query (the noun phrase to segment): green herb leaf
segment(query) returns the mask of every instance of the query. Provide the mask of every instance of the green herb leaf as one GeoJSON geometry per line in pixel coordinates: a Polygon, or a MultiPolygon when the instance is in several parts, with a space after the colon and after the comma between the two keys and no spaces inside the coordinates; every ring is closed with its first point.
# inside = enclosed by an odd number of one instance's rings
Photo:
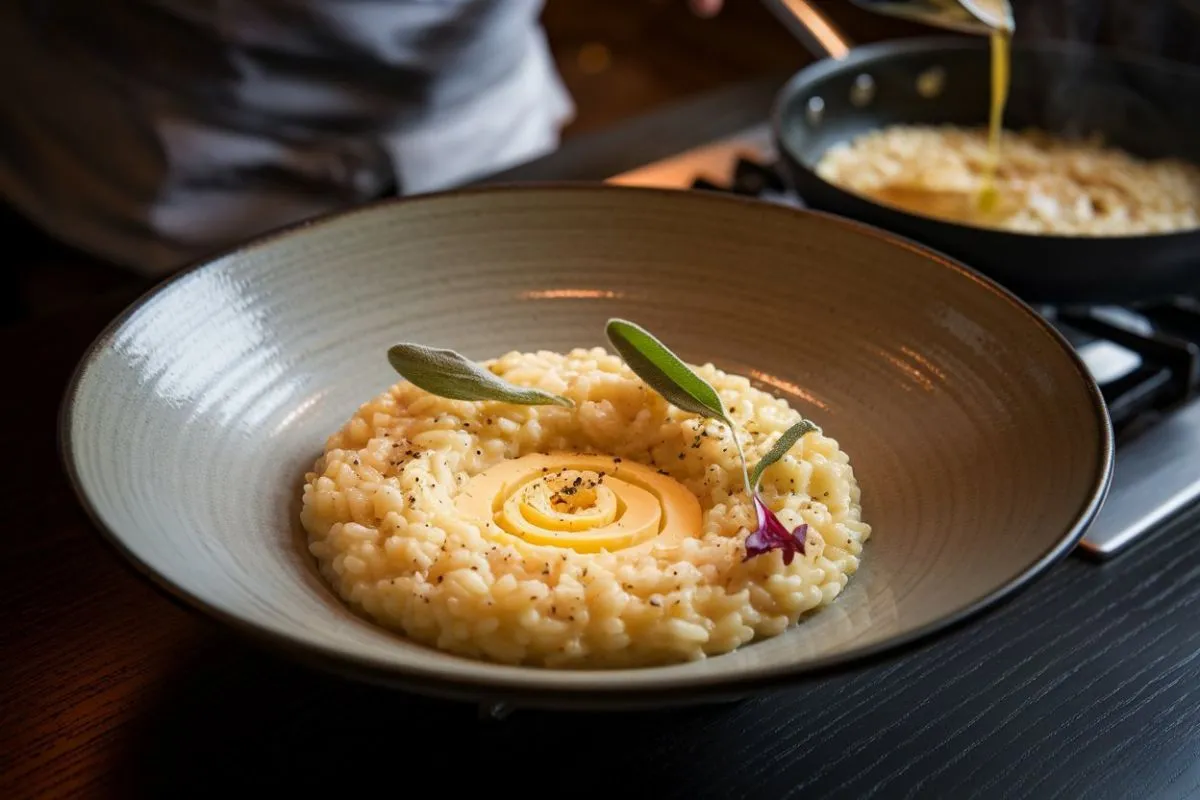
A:
{"type": "Polygon", "coordinates": [[[732,428],[721,400],[714,388],[693,371],[661,342],[647,331],[634,323],[619,319],[610,319],[606,327],[607,336],[627,364],[645,383],[671,403],[682,410],[726,422],[732,428]]]}
{"type": "Polygon", "coordinates": [[[501,379],[478,364],[451,350],[431,348],[413,343],[402,343],[388,349],[388,359],[392,367],[402,376],[418,387],[432,394],[449,399],[472,401],[495,401],[523,405],[545,405],[574,406],[570,399],[537,389],[517,386],[501,379]]]}
{"type": "Polygon", "coordinates": [[[632,371],[654,390],[670,403],[683,410],[720,421],[727,426],[739,456],[744,484],[748,495],[754,494],[747,470],[743,449],[737,434],[737,428],[729,417],[716,390],[689,367],[652,334],[634,323],[620,319],[610,319],[606,327],[607,336],[632,371]]]}
{"type": "Polygon", "coordinates": [[[757,489],[764,471],[782,458],[801,437],[810,432],[819,430],[818,426],[806,419],[802,419],[784,432],[771,449],[753,468],[750,472],[750,481],[752,486],[757,489]]]}

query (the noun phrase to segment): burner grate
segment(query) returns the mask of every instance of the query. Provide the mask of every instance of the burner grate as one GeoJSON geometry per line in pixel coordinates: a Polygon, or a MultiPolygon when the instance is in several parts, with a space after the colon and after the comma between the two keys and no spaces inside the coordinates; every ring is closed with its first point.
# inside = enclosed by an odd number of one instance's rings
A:
{"type": "Polygon", "coordinates": [[[740,156],[734,163],[730,185],[721,185],[701,177],[692,182],[691,188],[696,190],[711,191],[757,198],[766,195],[784,194],[787,190],[787,185],[780,171],[775,167],[740,156]]]}
{"type": "MultiPolygon", "coordinates": [[[[1146,330],[1134,330],[1105,319],[1100,309],[1060,310],[1055,317],[1059,323],[1102,341],[1110,342],[1135,354],[1140,362],[1138,366],[1125,375],[1113,380],[1100,383],[1115,428],[1122,430],[1144,414],[1165,411],[1181,406],[1196,395],[1200,377],[1200,345],[1176,335],[1175,330],[1162,324],[1164,319],[1187,312],[1172,304],[1137,309],[1136,313],[1149,323],[1146,330]]],[[[1200,325],[1200,316],[1192,322],[1200,325]]]]}

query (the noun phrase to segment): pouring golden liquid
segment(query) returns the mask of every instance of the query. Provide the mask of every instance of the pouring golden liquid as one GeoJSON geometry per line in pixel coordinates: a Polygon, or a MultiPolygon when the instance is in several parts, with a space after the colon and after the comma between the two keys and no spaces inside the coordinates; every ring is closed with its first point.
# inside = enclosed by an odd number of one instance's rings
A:
{"type": "Polygon", "coordinates": [[[978,200],[979,210],[986,214],[995,211],[999,201],[999,193],[996,187],[996,176],[999,164],[1004,112],[1007,103],[1010,81],[1011,53],[1010,43],[1011,30],[997,28],[991,32],[991,97],[988,130],[988,159],[983,178],[983,184],[978,200]]]}
{"type": "Polygon", "coordinates": [[[970,19],[976,26],[985,24],[990,32],[990,97],[988,127],[988,152],[979,191],[972,193],[896,183],[884,185],[870,193],[878,201],[929,216],[968,223],[981,222],[1003,216],[1007,211],[997,184],[997,175],[1000,162],[1004,114],[1008,99],[1011,77],[1011,39],[1014,28],[1009,0],[947,0],[937,2],[931,1],[922,5],[922,15],[927,20],[937,17],[970,19]]]}

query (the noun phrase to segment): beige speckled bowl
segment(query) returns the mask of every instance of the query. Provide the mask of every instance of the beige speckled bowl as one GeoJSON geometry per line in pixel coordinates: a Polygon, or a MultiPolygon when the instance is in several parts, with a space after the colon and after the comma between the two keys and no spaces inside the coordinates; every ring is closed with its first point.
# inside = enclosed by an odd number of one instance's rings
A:
{"type": "Polygon", "coordinates": [[[614,707],[723,698],[888,653],[966,618],[1019,589],[1072,547],[1102,502],[1113,460],[1110,427],[1098,392],[1069,348],[1043,321],[1002,289],[929,251],[850,222],[748,201],[691,193],[608,187],[541,187],[452,193],[367,207],[269,237],[180,276],[145,297],[110,326],[82,362],[64,404],[62,435],[66,463],[84,503],[117,548],[168,591],[263,642],[347,674],[438,694],[541,705],[614,707]],[[566,348],[603,344],[603,322],[614,314],[642,322],[688,359],[751,375],[814,419],[849,452],[863,490],[865,517],[875,528],[860,571],[837,602],[781,636],[721,657],[677,666],[608,672],[504,667],[444,655],[385,632],[344,609],[318,578],[297,521],[301,478],[331,433],[365,401],[396,380],[384,352],[396,340],[419,340],[484,358],[511,348],[566,348]]]}

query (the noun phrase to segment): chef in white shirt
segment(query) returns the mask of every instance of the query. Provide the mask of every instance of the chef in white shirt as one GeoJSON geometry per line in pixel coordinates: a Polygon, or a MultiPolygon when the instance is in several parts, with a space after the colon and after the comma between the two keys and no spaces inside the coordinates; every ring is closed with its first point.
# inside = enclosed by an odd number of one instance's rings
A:
{"type": "MultiPolygon", "coordinates": [[[[114,3],[91,0],[12,0],[0,4],[0,196],[28,220],[69,245],[154,277],[267,230],[394,192],[412,194],[445,187],[545,154],[557,145],[560,128],[573,116],[573,105],[555,70],[539,20],[542,0],[130,0],[114,3]]],[[[715,14],[720,0],[693,0],[696,13],[715,14]]]]}

